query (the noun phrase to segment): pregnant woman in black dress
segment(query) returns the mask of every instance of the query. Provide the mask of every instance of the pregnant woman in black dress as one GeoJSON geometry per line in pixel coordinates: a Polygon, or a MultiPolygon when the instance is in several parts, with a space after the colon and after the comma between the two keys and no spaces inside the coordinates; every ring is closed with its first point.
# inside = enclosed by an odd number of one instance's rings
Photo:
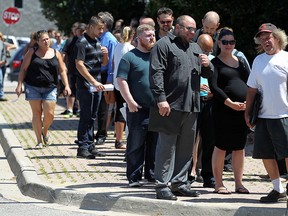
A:
{"type": "Polygon", "coordinates": [[[213,95],[213,113],[215,132],[215,145],[212,158],[213,173],[215,178],[215,193],[224,194],[231,194],[231,192],[224,186],[222,176],[226,151],[232,151],[232,164],[235,182],[235,192],[240,193],[249,193],[249,191],[244,187],[242,182],[244,162],[244,149],[246,141],[247,129],[244,118],[244,111],[246,107],[245,100],[246,99],[247,87],[246,82],[248,78],[250,70],[248,65],[240,58],[231,54],[235,46],[236,41],[235,41],[233,32],[227,29],[222,29],[219,35],[218,42],[218,46],[221,50],[219,55],[212,60],[215,70],[213,76],[209,82],[210,88],[213,95]]]}

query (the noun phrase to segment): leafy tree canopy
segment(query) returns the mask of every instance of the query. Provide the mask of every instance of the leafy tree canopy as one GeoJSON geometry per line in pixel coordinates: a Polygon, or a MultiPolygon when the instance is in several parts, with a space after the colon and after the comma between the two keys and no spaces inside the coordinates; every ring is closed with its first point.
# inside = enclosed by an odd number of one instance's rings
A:
{"type": "Polygon", "coordinates": [[[201,28],[202,22],[201,21],[205,13],[212,10],[217,12],[220,16],[220,27],[228,26],[233,29],[237,41],[236,48],[245,53],[251,63],[256,54],[253,38],[259,27],[262,23],[269,22],[284,30],[288,31],[288,24],[286,21],[288,18],[287,8],[282,0],[276,0],[272,1],[268,0],[207,0],[204,1],[200,0],[172,0],[168,1],[164,0],[151,0],[149,6],[147,7],[148,13],[155,17],[156,17],[157,8],[164,6],[171,8],[174,13],[174,17],[185,14],[191,15],[196,21],[198,28],[201,28]]]}
{"type": "Polygon", "coordinates": [[[157,11],[160,7],[166,6],[173,10],[175,19],[180,15],[187,14],[192,16],[196,21],[199,29],[201,27],[201,20],[206,12],[212,10],[216,11],[220,16],[220,23],[221,27],[227,26],[233,28],[237,42],[236,48],[244,53],[251,62],[255,55],[255,47],[253,38],[259,26],[265,22],[270,22],[284,30],[288,30],[288,15],[286,6],[282,0],[231,0],[150,0],[147,5],[144,0],[52,0],[41,0],[44,15],[49,19],[56,22],[59,29],[68,33],[72,24],[77,21],[83,22],[87,22],[91,16],[96,14],[101,11],[109,11],[113,15],[115,20],[122,18],[128,25],[132,17],[139,17],[145,14],[155,19],[157,11]]]}
{"type": "Polygon", "coordinates": [[[144,13],[145,7],[145,3],[140,1],[134,0],[72,0],[40,0],[43,9],[43,13],[50,21],[55,21],[59,29],[63,31],[69,35],[71,27],[74,22],[82,22],[87,23],[92,15],[97,15],[101,11],[108,11],[114,16],[114,20],[121,19],[125,20],[126,24],[129,25],[131,18],[136,17],[140,17],[144,13]]]}

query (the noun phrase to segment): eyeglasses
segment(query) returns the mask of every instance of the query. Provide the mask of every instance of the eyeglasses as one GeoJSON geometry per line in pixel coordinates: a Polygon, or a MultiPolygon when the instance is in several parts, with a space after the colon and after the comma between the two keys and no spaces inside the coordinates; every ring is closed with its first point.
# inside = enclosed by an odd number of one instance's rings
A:
{"type": "Polygon", "coordinates": [[[208,55],[212,54],[212,50],[207,51],[209,50],[202,50],[203,53],[207,55],[208,55]]]}
{"type": "Polygon", "coordinates": [[[195,33],[197,29],[193,27],[187,27],[181,24],[179,24],[180,26],[185,28],[191,33],[195,33]]]}
{"type": "Polygon", "coordinates": [[[168,21],[159,21],[162,25],[167,24],[173,23],[172,22],[172,20],[168,21]]]}
{"type": "Polygon", "coordinates": [[[231,45],[235,45],[236,44],[236,40],[229,40],[231,41],[225,40],[221,40],[222,45],[226,45],[230,44],[231,45]]]}

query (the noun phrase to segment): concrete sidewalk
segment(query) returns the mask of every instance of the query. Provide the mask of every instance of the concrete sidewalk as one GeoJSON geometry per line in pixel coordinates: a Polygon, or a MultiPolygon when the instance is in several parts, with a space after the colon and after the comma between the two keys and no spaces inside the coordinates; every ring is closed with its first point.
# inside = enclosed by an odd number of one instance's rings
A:
{"type": "MultiPolygon", "coordinates": [[[[99,150],[107,153],[106,157],[98,157],[94,160],[79,159],[75,156],[77,147],[74,143],[78,122],[76,117],[65,119],[60,114],[64,109],[64,99],[59,99],[55,114],[55,119],[50,131],[50,136],[53,144],[47,148],[41,149],[35,149],[36,142],[31,123],[31,112],[28,102],[24,100],[23,94],[17,102],[10,102],[17,97],[14,92],[15,86],[9,84],[6,88],[6,96],[11,101],[0,103],[0,141],[12,170],[16,176],[18,185],[24,195],[51,202],[71,206],[77,206],[82,209],[93,209],[103,211],[109,211],[133,213],[137,215],[239,215],[286,215],[286,203],[264,204],[259,203],[260,197],[267,194],[271,189],[271,183],[259,177],[266,174],[261,161],[252,159],[251,155],[252,145],[247,145],[244,173],[244,184],[250,190],[251,194],[245,195],[236,194],[228,195],[220,195],[212,193],[213,189],[204,188],[198,183],[193,183],[192,187],[200,191],[202,195],[196,198],[181,197],[176,201],[167,201],[155,199],[154,185],[146,183],[140,188],[129,188],[125,173],[124,151],[115,149],[113,132],[111,130],[105,145],[99,146],[99,150]]],[[[224,180],[228,189],[234,191],[233,173],[225,173],[224,180]]]]}

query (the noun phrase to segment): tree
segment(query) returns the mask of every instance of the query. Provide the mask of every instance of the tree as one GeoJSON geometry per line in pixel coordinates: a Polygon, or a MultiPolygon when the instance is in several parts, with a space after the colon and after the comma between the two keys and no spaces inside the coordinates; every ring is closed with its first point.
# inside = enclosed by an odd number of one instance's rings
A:
{"type": "Polygon", "coordinates": [[[251,63],[256,54],[254,47],[253,37],[257,31],[257,29],[263,22],[270,22],[285,30],[288,30],[288,14],[282,0],[249,0],[245,1],[239,0],[156,0],[150,0],[147,6],[144,0],[52,0],[41,0],[44,15],[49,19],[56,22],[56,24],[60,30],[64,30],[66,34],[69,33],[72,24],[77,21],[83,22],[87,22],[91,16],[96,14],[101,11],[109,11],[113,15],[115,20],[122,18],[128,26],[132,17],[138,18],[144,14],[156,19],[157,10],[161,7],[165,6],[171,8],[174,13],[174,17],[185,14],[191,15],[196,21],[199,29],[201,26],[201,20],[206,12],[212,10],[216,11],[220,15],[221,21],[221,27],[227,26],[233,28],[237,42],[236,48],[245,53],[251,63]]]}
{"type": "Polygon", "coordinates": [[[191,15],[196,21],[198,28],[201,28],[201,20],[206,12],[213,10],[217,12],[220,16],[220,27],[226,26],[231,27],[234,31],[237,42],[236,47],[238,49],[245,53],[251,63],[256,54],[253,38],[258,28],[262,23],[269,22],[284,30],[288,30],[288,24],[286,21],[288,18],[287,10],[282,0],[276,0],[272,1],[268,0],[249,0],[245,1],[239,0],[208,0],[204,1],[200,0],[172,0],[168,1],[164,0],[151,0],[150,4],[147,8],[147,13],[154,17],[156,17],[157,8],[164,6],[171,8],[174,13],[174,17],[185,14],[191,15]]]}
{"type": "Polygon", "coordinates": [[[109,11],[113,16],[115,20],[120,19],[120,18],[126,21],[126,25],[130,21],[132,17],[140,17],[144,12],[146,3],[144,1],[132,0],[52,0],[40,0],[43,11],[42,11],[46,18],[52,21],[55,21],[58,28],[64,32],[69,35],[72,24],[77,21],[87,23],[92,15],[97,15],[101,11],[109,11]]]}

